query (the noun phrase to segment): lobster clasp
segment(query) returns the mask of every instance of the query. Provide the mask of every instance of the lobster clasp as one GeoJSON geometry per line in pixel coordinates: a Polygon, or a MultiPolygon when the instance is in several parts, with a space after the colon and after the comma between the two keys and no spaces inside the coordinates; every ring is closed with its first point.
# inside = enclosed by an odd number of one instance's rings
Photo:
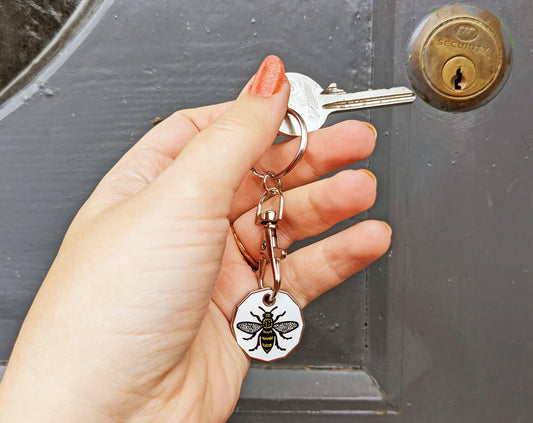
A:
{"type": "MultiPolygon", "coordinates": [[[[274,285],[273,286],[273,291],[268,301],[273,302],[281,286],[281,280],[280,261],[285,258],[287,254],[285,249],[279,248],[277,232],[277,223],[280,219],[282,207],[277,210],[269,210],[261,211],[262,200],[258,208],[257,220],[263,225],[264,238],[261,245],[261,254],[258,272],[258,276],[260,287],[264,289],[264,280],[267,264],[270,264],[272,272],[274,285]]],[[[279,192],[281,206],[283,203],[283,198],[281,192],[279,192]]]]}
{"type": "Polygon", "coordinates": [[[284,201],[283,194],[278,188],[267,190],[261,198],[258,205],[256,215],[255,224],[263,224],[270,223],[277,224],[278,220],[282,220],[283,212],[284,201]],[[273,206],[265,210],[264,209],[264,205],[268,200],[272,200],[273,206]]]}

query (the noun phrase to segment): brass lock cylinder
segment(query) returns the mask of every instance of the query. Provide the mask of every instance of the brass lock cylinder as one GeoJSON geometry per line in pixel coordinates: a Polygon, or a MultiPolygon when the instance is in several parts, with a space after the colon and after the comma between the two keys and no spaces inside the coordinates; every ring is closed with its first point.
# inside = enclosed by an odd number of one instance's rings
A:
{"type": "Polygon", "coordinates": [[[407,71],[413,87],[426,102],[440,109],[450,111],[462,111],[471,109],[486,103],[498,93],[507,77],[511,61],[511,40],[499,19],[490,12],[473,6],[457,4],[436,10],[424,19],[416,29],[410,41],[407,71]]]}

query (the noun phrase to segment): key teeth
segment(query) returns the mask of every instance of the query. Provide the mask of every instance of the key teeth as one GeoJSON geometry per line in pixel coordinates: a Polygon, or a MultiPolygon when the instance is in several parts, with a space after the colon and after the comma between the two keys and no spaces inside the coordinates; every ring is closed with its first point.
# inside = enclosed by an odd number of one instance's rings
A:
{"type": "Polygon", "coordinates": [[[328,87],[320,93],[325,95],[332,94],[346,94],[346,91],[342,89],[338,88],[336,83],[330,83],[328,87]]]}

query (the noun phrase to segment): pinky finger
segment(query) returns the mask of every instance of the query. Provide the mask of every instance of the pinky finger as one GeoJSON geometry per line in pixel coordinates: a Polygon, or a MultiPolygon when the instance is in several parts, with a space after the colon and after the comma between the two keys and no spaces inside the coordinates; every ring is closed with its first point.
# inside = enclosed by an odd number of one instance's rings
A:
{"type": "Polygon", "coordinates": [[[382,221],[368,220],[360,223],[341,232],[303,248],[289,255],[282,267],[282,289],[290,293],[297,301],[301,307],[305,307],[308,303],[330,289],[336,286],[353,274],[359,271],[383,255],[389,247],[391,238],[391,231],[389,226],[382,221]]]}

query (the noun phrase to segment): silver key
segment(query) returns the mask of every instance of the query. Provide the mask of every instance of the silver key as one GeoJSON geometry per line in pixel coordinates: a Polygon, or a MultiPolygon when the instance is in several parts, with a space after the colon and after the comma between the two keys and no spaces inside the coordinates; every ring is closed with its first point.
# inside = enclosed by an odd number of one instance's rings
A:
{"type": "MultiPolygon", "coordinates": [[[[370,90],[354,93],[347,93],[343,90],[338,88],[335,83],[330,84],[326,90],[322,89],[319,84],[306,75],[295,73],[286,73],[291,87],[289,102],[289,107],[301,115],[309,132],[319,129],[325,122],[329,114],[334,112],[356,110],[410,103],[414,101],[416,97],[412,91],[405,87],[398,87],[387,89],[370,90]]],[[[278,132],[288,136],[300,135],[300,128],[295,118],[287,114],[278,132]]]]}

